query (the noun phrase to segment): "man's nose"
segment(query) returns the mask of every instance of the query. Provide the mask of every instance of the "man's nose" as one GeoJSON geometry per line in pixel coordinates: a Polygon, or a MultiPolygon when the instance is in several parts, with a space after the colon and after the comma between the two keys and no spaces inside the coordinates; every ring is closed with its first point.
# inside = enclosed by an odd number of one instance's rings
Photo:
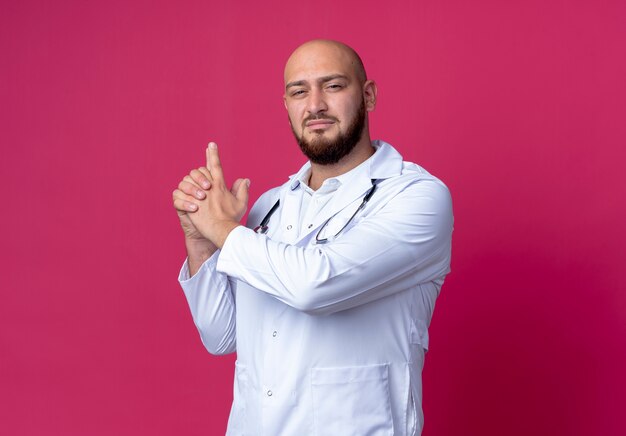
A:
{"type": "Polygon", "coordinates": [[[318,89],[312,89],[309,94],[309,98],[307,103],[307,111],[312,114],[317,114],[323,112],[325,112],[328,108],[325,101],[324,95],[322,91],[318,89]]]}

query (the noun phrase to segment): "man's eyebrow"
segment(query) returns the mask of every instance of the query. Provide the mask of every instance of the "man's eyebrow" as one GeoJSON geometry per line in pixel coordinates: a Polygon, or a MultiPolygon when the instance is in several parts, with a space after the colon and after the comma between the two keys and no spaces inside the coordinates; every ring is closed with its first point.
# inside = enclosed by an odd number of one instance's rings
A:
{"type": "Polygon", "coordinates": [[[306,84],[306,81],[302,80],[298,81],[290,82],[284,87],[287,89],[291,87],[298,86],[302,86],[306,84]]]}
{"type": "Polygon", "coordinates": [[[337,79],[346,79],[347,81],[348,77],[347,76],[340,74],[335,74],[331,75],[322,77],[317,80],[318,83],[324,83],[337,79]]]}
{"type": "MultiPolygon", "coordinates": [[[[324,83],[337,79],[344,79],[348,80],[348,77],[344,75],[340,74],[332,74],[334,75],[325,76],[321,77],[316,80],[319,83],[324,83]]],[[[291,87],[300,86],[304,86],[308,82],[304,80],[301,80],[297,81],[289,82],[285,87],[285,89],[289,89],[291,87]]]]}

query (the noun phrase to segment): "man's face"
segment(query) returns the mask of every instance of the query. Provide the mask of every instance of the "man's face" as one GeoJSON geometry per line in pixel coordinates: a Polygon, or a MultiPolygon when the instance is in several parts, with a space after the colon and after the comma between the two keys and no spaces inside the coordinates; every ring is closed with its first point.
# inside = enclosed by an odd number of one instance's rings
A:
{"type": "Polygon", "coordinates": [[[304,154],[314,163],[325,165],[337,163],[340,159],[350,153],[361,138],[366,122],[366,109],[361,81],[357,77],[349,56],[335,47],[321,44],[301,49],[292,55],[285,70],[286,89],[284,98],[292,130],[304,154]]]}

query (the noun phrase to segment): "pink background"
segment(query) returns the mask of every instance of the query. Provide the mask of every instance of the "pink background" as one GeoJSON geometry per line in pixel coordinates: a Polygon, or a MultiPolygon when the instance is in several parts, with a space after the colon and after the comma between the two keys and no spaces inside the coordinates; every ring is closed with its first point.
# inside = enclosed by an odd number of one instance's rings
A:
{"type": "Polygon", "coordinates": [[[424,375],[425,436],[464,435],[626,435],[626,304],[624,268],[626,238],[624,165],[626,137],[626,3],[622,1],[352,1],[257,2],[159,1],[3,1],[0,19],[0,173],[3,196],[1,220],[0,369],[0,434],[14,435],[223,435],[231,399],[233,356],[216,358],[204,351],[175,278],[185,254],[170,194],[187,170],[202,164],[207,141],[220,143],[228,178],[251,177],[251,198],[284,180],[304,162],[292,137],[282,103],[282,67],[290,51],[308,38],[329,37],[350,43],[361,53],[370,74],[379,84],[379,104],[371,119],[373,136],[394,144],[403,154],[445,180],[453,194],[456,220],[452,269],[436,308],[424,375]]]}

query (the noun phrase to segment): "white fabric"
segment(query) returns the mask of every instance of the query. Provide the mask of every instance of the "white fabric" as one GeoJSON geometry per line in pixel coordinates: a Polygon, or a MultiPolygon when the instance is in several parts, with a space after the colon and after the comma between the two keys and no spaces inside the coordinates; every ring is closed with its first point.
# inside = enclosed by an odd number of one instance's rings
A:
{"type": "Polygon", "coordinates": [[[321,210],[312,211],[301,204],[305,190],[301,180],[310,167],[308,163],[289,182],[262,195],[249,213],[248,228],[241,226],[231,232],[223,248],[206,261],[195,276],[189,279],[186,262],[179,278],[205,347],[213,354],[237,353],[233,404],[228,425],[228,435],[420,435],[423,424],[421,371],[428,342],[427,330],[444,277],[449,272],[451,237],[453,223],[451,199],[444,184],[417,165],[405,162],[395,149],[382,141],[373,141],[376,151],[370,159],[335,181],[328,179],[319,191],[333,190],[321,210]],[[321,237],[331,237],[347,222],[371,187],[371,179],[379,179],[378,188],[367,205],[338,237],[325,244],[315,244],[315,236],[326,220],[332,217],[321,237]],[[280,206],[270,220],[267,236],[252,231],[280,197],[280,206]]]}

